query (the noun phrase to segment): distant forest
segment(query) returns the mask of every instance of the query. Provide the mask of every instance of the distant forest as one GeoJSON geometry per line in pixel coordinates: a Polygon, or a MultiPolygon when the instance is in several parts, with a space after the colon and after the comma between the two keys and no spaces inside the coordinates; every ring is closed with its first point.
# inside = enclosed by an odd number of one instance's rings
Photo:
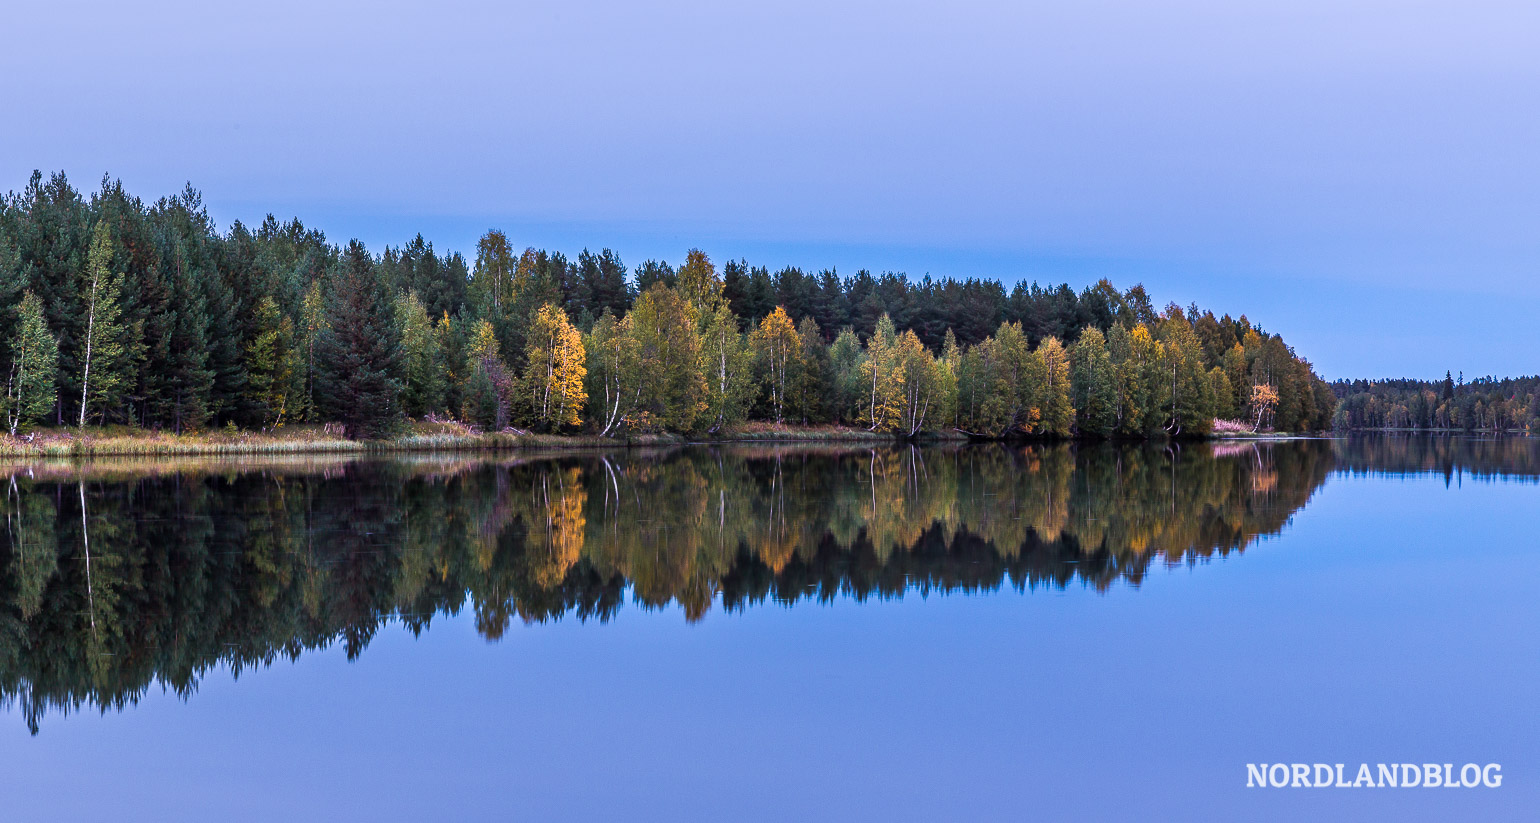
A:
{"type": "Polygon", "coordinates": [[[409,420],[456,420],[484,431],[710,433],[753,421],[854,426],[906,436],[954,429],[981,436],[1130,437],[1203,435],[1218,417],[1243,426],[1298,431],[1328,428],[1338,397],[1286,343],[1246,319],[1173,304],[1158,310],[1140,285],[1121,292],[1105,280],[1081,290],[985,280],[764,268],[739,260],[718,265],[695,249],[677,266],[650,259],[630,269],[609,249],[576,255],[513,246],[500,230],[485,233],[471,262],[459,253],[441,253],[420,236],[375,255],[356,240],[339,247],[297,220],[217,230],[194,189],[146,204],[109,177],[87,198],[60,175],[35,175],[0,205],[0,366],[5,376],[6,427],[115,425],[182,432],[224,427],[265,430],[296,423],[339,424],[350,437],[386,438],[409,420]]]}
{"type": "Polygon", "coordinates": [[[1333,422],[1335,428],[1346,430],[1379,429],[1452,430],[1502,432],[1525,430],[1540,431],[1540,376],[1505,378],[1484,377],[1468,382],[1447,372],[1441,381],[1408,379],[1335,381],[1331,387],[1340,401],[1333,422]]]}

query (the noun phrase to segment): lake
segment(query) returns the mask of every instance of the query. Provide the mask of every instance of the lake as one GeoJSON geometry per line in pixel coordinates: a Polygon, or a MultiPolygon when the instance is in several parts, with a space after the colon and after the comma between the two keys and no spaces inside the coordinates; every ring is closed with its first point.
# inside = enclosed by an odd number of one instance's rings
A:
{"type": "Polygon", "coordinates": [[[1206,444],[886,447],[766,445],[543,454],[132,460],[0,464],[5,512],[0,571],[0,754],[7,788],[2,817],[13,820],[530,819],[740,820],[959,819],[1534,819],[1540,761],[1540,544],[1540,451],[1535,440],[1392,436],[1206,444]],[[1357,764],[1501,763],[1499,788],[1247,788],[1250,763],[1357,764]]]}

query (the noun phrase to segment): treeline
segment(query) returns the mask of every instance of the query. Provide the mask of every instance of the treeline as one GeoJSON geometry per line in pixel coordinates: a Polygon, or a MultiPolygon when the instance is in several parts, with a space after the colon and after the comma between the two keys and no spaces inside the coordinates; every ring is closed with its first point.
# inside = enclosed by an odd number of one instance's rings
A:
{"type": "Polygon", "coordinates": [[[1343,430],[1399,429],[1478,431],[1490,432],[1540,431],[1540,376],[1498,379],[1493,377],[1479,378],[1468,383],[1447,372],[1442,380],[1430,381],[1411,379],[1334,381],[1331,388],[1340,401],[1333,418],[1333,427],[1343,430]]]}
{"type": "Polygon", "coordinates": [[[224,426],[267,429],[292,423],[340,423],[352,437],[384,437],[405,419],[455,419],[485,430],[521,428],[545,432],[714,432],[749,421],[843,424],[904,435],[950,428],[989,437],[1201,435],[1217,416],[1287,430],[1326,428],[1336,399],[1306,361],[1246,319],[1171,305],[1157,311],[1141,286],[1120,292],[1105,280],[1083,290],[962,280],[768,269],[733,260],[720,268],[695,249],[678,268],[650,259],[630,272],[612,250],[577,255],[515,247],[495,229],[480,239],[473,263],[456,253],[441,254],[421,237],[373,255],[357,240],[339,248],[296,220],[216,230],[195,190],[146,204],[109,178],[88,200],[61,175],[34,174],[25,190],[7,197],[0,212],[0,366],[5,369],[7,426],[99,424],[182,431],[224,426]]]}
{"type": "Polygon", "coordinates": [[[187,697],[208,671],[227,666],[235,673],[336,644],[355,657],[391,621],[420,632],[438,617],[468,611],[483,637],[498,638],[516,621],[610,619],[628,599],[644,609],[674,604],[692,621],[714,608],[737,610],[763,602],[901,597],[906,593],[1135,585],[1163,564],[1193,563],[1246,550],[1261,534],[1276,533],[1325,481],[1333,462],[1327,442],[1253,445],[1221,458],[1206,446],[1072,448],[1067,445],[853,450],[751,447],[532,460],[327,461],[242,471],[210,462],[179,472],[146,465],[27,466],[0,480],[0,706],[17,702],[34,730],[45,712],[123,708],[156,683],[187,697]]]}

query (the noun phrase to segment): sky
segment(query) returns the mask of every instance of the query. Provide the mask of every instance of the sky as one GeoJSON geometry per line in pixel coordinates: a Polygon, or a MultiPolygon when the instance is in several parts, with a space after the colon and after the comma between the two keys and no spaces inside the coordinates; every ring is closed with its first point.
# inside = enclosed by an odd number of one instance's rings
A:
{"type": "Polygon", "coordinates": [[[1540,275],[1540,4],[1479,2],[998,2],[614,2],[120,3],[56,1],[12,4],[0,35],[0,191],[23,189],[32,170],[61,171],[89,191],[108,173],[148,200],[195,185],[219,224],[296,216],[338,242],[357,237],[377,251],[421,233],[439,249],[471,253],[481,232],[501,227],[515,243],[566,251],[612,247],[631,265],[651,257],[678,262],[690,247],[760,265],[1072,283],[1145,284],[1155,299],[1245,315],[1288,341],[1327,378],[1536,373],[1540,275]]]}

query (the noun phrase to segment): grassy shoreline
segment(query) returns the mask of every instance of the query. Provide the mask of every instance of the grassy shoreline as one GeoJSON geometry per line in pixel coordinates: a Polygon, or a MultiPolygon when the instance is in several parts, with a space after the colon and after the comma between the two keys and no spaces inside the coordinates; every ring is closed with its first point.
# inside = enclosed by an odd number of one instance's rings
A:
{"type": "MultiPolygon", "coordinates": [[[[357,455],[403,453],[433,453],[645,448],[720,443],[853,443],[892,444],[904,441],[899,436],[852,427],[751,423],[710,435],[647,434],[617,437],[590,435],[555,435],[510,431],[485,433],[454,423],[415,423],[385,440],[359,441],[326,432],[322,426],[292,426],[268,433],[228,430],[176,434],[127,428],[43,429],[15,438],[0,434],[0,458],[137,457],[277,455],[357,455]]],[[[1287,439],[1306,435],[1281,432],[1214,433],[1198,439],[1213,442],[1287,439]]],[[[971,438],[958,432],[927,432],[919,438],[924,442],[963,442],[971,438]]]]}
{"type": "Polygon", "coordinates": [[[295,426],[268,433],[223,430],[177,434],[121,428],[103,429],[45,429],[15,438],[0,434],[0,457],[182,456],[343,454],[584,449],[609,449],[682,445],[693,443],[844,442],[893,443],[896,436],[847,427],[752,424],[716,434],[694,438],[673,434],[650,434],[615,437],[588,435],[548,435],[512,431],[484,433],[456,424],[413,423],[409,429],[384,440],[358,441],[325,432],[320,426],[295,426]]]}

